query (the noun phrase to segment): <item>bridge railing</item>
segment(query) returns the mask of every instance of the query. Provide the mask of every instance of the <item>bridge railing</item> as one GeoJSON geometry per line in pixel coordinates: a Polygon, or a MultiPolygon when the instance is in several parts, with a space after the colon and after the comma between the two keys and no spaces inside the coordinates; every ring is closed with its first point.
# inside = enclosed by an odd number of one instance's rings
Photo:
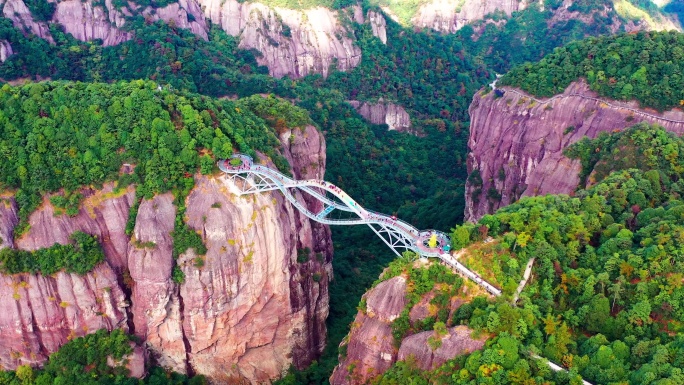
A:
{"type": "Polygon", "coordinates": [[[416,237],[420,234],[419,230],[410,224],[400,219],[393,219],[386,214],[366,209],[367,212],[376,216],[383,219],[387,220],[387,223],[408,233],[416,237]]]}

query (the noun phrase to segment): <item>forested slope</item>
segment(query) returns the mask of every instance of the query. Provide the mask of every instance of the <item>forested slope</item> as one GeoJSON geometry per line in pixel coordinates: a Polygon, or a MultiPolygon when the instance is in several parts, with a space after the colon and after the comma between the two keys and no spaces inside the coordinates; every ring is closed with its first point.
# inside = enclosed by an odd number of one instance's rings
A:
{"type": "MultiPolygon", "coordinates": [[[[118,46],[104,47],[96,42],[83,43],[53,28],[56,46],[14,29],[7,20],[1,20],[0,38],[8,40],[16,53],[0,66],[0,74],[6,81],[22,77],[114,82],[121,79],[149,78],[164,86],[159,95],[193,92],[219,97],[271,93],[294,100],[326,134],[328,149],[328,179],[339,185],[367,207],[396,214],[420,227],[432,227],[445,230],[461,220],[468,120],[466,109],[473,92],[494,78],[494,70],[501,72],[525,61],[537,60],[555,47],[585,36],[612,32],[614,19],[590,16],[582,20],[568,20],[553,24],[553,5],[544,11],[532,6],[506,22],[497,14],[476,28],[465,27],[455,35],[442,36],[429,31],[412,31],[388,20],[388,45],[382,45],[367,24],[353,26],[352,31],[363,52],[361,64],[349,73],[334,72],[327,80],[317,75],[295,80],[269,78],[266,69],[257,65],[254,51],[239,50],[237,40],[214,27],[207,42],[185,30],[139,18],[126,24],[135,38],[118,46]],[[344,100],[352,99],[374,101],[381,97],[404,104],[425,136],[418,137],[387,131],[385,127],[368,125],[344,100]],[[406,59],[405,52],[415,53],[406,59]]],[[[47,170],[64,170],[73,166],[98,165],[103,172],[65,181],[68,193],[75,189],[75,181],[91,183],[114,178],[114,163],[124,161],[137,163],[141,171],[120,181],[127,184],[132,178],[151,192],[187,188],[187,177],[159,180],[161,173],[185,172],[210,163],[208,158],[191,156],[183,162],[183,136],[170,139],[173,149],[163,154],[175,157],[169,164],[163,161],[157,144],[138,143],[119,136],[111,144],[124,145],[125,152],[106,155],[88,141],[102,138],[97,128],[86,142],[76,142],[77,155],[68,159],[41,153],[25,162],[27,180],[6,181],[22,191],[23,215],[38,202],[39,194],[54,188],[53,181],[38,180],[29,170],[41,175],[40,166],[47,164],[47,170]],[[133,155],[129,147],[148,152],[133,155]]],[[[337,346],[354,314],[357,300],[393,256],[367,229],[334,229],[336,282],[331,289],[330,346],[321,370],[313,369],[315,381],[324,381],[335,362],[337,346]]],[[[260,142],[241,145],[236,132],[207,135],[200,146],[220,154],[226,142],[238,151],[247,148],[269,151],[273,135],[262,130],[262,122],[254,116],[260,142]]],[[[201,116],[195,120],[213,128],[214,118],[201,115],[203,107],[241,125],[244,114],[234,110],[240,106],[227,101],[210,101],[194,95],[187,104],[201,116]]],[[[155,86],[147,85],[137,92],[142,100],[162,105],[132,115],[136,119],[159,117],[166,129],[178,121],[166,99],[155,97],[155,86]]],[[[100,99],[101,94],[67,94],[81,99],[73,109],[90,112],[90,98],[100,99]]],[[[58,203],[68,209],[69,201],[79,201],[75,193],[58,203]]],[[[37,120],[39,125],[54,119],[52,111],[42,111],[48,115],[37,120]]],[[[272,1],[273,5],[295,6],[290,1],[272,1]]],[[[349,2],[327,2],[334,7],[347,6],[349,2]]],[[[16,162],[8,162],[8,170],[19,171],[16,162]]],[[[27,144],[24,139],[10,138],[12,144],[27,144]]],[[[297,7],[307,7],[318,2],[297,2],[297,7]]],[[[28,135],[34,128],[20,128],[28,135]]],[[[20,94],[23,101],[31,95],[20,94]]]]}
{"type": "Polygon", "coordinates": [[[618,100],[638,100],[642,107],[651,107],[661,111],[684,104],[684,34],[673,32],[638,32],[640,33],[585,39],[557,49],[537,63],[520,66],[513,69],[500,80],[500,84],[518,87],[534,95],[541,97],[549,97],[562,92],[570,83],[581,78],[586,79],[592,89],[602,96],[618,100]]]}
{"type": "Polygon", "coordinates": [[[484,350],[452,361],[429,375],[416,369],[411,363],[399,363],[379,380],[380,384],[402,383],[407,377],[417,384],[520,384],[527,383],[576,384],[580,376],[594,384],[678,384],[684,381],[684,324],[684,263],[681,256],[684,205],[681,200],[684,189],[680,176],[684,161],[682,152],[684,141],[658,127],[642,124],[621,132],[578,143],[568,151],[568,155],[581,158],[587,175],[592,169],[597,183],[590,188],[578,190],[573,197],[563,195],[527,198],[484,217],[477,224],[457,226],[453,234],[456,247],[467,246],[466,253],[472,252],[488,236],[495,238],[490,252],[481,257],[489,260],[498,281],[503,283],[509,274],[516,273],[531,258],[535,258],[533,277],[528,283],[517,306],[499,302],[480,307],[465,306],[456,313],[454,321],[491,335],[491,341],[484,350]],[[537,354],[569,367],[569,374],[553,373],[529,354],[537,354]],[[626,156],[621,162],[614,162],[617,152],[626,156]]]}

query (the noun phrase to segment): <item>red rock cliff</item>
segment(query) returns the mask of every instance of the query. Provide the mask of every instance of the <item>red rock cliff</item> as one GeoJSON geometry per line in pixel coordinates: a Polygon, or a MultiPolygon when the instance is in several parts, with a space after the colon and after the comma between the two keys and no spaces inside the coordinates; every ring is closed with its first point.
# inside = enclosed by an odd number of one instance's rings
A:
{"type": "MultiPolygon", "coordinates": [[[[197,176],[195,186],[186,201],[186,223],[200,233],[208,249],[203,267],[196,267],[192,251],[180,256],[178,263],[185,274],[185,282],[179,286],[172,279],[172,232],[176,211],[171,194],[162,194],[140,204],[132,237],[125,234],[128,214],[135,197],[134,188],[114,195],[110,184],[101,191],[90,191],[77,216],[56,215],[48,201],[30,217],[31,230],[12,243],[12,231],[17,222],[17,208],[11,196],[5,196],[0,207],[0,236],[3,246],[30,250],[67,242],[69,235],[77,230],[97,235],[104,249],[107,260],[86,276],[62,273],[51,276],[28,274],[0,277],[0,366],[8,370],[22,364],[38,364],[70,338],[101,329],[124,328],[140,337],[156,362],[179,372],[204,374],[217,383],[236,381],[267,383],[283,374],[291,364],[302,368],[322,351],[326,336],[325,322],[328,312],[328,282],[332,275],[330,229],[307,219],[286,202],[278,192],[238,197],[231,182],[222,176],[197,176]],[[297,262],[298,250],[311,249],[309,262],[297,262]]],[[[325,145],[322,137],[312,126],[292,132],[293,138],[284,140],[284,151],[297,177],[322,178],[325,168],[325,145]]]]}
{"type": "Polygon", "coordinates": [[[471,119],[469,144],[470,150],[467,164],[470,177],[466,184],[466,199],[465,220],[474,221],[525,196],[549,194],[569,194],[577,188],[581,166],[578,160],[571,160],[563,155],[563,149],[585,137],[595,138],[600,132],[610,132],[624,129],[642,121],[656,123],[675,133],[684,134],[684,112],[678,109],[661,113],[646,109],[640,109],[635,102],[628,103],[602,99],[589,90],[586,82],[574,82],[564,92],[549,99],[537,100],[519,90],[506,87],[502,88],[505,94],[497,98],[494,92],[476,94],[469,108],[471,119]]]}

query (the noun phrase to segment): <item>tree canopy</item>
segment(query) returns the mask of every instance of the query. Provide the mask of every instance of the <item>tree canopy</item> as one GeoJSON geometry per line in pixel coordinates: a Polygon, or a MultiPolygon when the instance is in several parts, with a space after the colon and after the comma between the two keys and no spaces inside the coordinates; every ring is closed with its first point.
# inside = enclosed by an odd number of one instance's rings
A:
{"type": "Polygon", "coordinates": [[[537,63],[528,63],[513,69],[500,80],[500,84],[514,86],[539,97],[548,97],[563,92],[571,82],[585,78],[591,89],[603,96],[618,100],[638,100],[641,106],[663,110],[682,105],[684,96],[684,35],[676,32],[640,32],[636,33],[585,39],[557,49],[537,63]]]}

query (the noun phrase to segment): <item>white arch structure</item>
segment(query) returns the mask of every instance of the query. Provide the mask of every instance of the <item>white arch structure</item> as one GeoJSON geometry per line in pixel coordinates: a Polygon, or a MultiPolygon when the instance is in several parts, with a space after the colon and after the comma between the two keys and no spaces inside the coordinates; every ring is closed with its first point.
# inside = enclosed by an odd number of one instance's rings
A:
{"type": "Polygon", "coordinates": [[[218,167],[232,179],[240,190],[240,195],[276,190],[280,190],[288,201],[307,217],[318,222],[330,225],[368,225],[399,257],[403,251],[412,251],[424,257],[436,257],[457,270],[461,274],[473,281],[495,296],[501,296],[501,290],[482,279],[478,274],[468,269],[449,254],[451,240],[447,234],[436,230],[418,230],[413,226],[392,216],[368,210],[360,205],[341,189],[333,184],[322,180],[295,180],[269,167],[254,164],[253,159],[245,154],[237,154],[228,159],[218,161],[218,167]],[[312,212],[292,194],[291,189],[297,189],[316,199],[324,205],[320,212],[312,212]],[[348,218],[342,219],[333,218],[329,215],[335,210],[347,214],[348,218]],[[430,247],[429,240],[434,237],[436,241],[435,247],[430,247]]]}
{"type": "MultiPolygon", "coordinates": [[[[450,247],[450,239],[448,235],[436,230],[419,230],[409,224],[394,217],[365,209],[341,189],[333,184],[322,180],[295,180],[271,168],[255,164],[250,156],[236,153],[232,158],[218,161],[218,167],[232,179],[242,195],[276,190],[280,190],[288,201],[306,216],[315,221],[330,225],[354,225],[367,224],[399,257],[403,251],[412,251],[424,257],[436,257],[455,269],[462,275],[474,282],[496,297],[501,296],[501,290],[482,279],[478,274],[468,269],[454,258],[448,251],[450,247]],[[297,189],[308,194],[322,203],[324,208],[319,212],[313,213],[289,191],[293,189],[297,189]],[[335,219],[328,216],[335,210],[348,213],[351,218],[345,219],[335,219]],[[437,247],[429,247],[428,241],[433,235],[437,238],[437,247]]],[[[566,371],[565,369],[547,360],[549,367],[555,371],[566,371]]],[[[543,358],[531,353],[536,360],[543,358]]],[[[592,384],[582,379],[584,385],[592,384]]],[[[528,269],[532,270],[530,262],[528,269]]]]}
{"type": "Polygon", "coordinates": [[[239,154],[228,160],[220,160],[217,166],[233,180],[240,190],[241,194],[248,194],[276,190],[280,190],[288,201],[307,217],[318,222],[330,225],[354,225],[367,224],[399,257],[403,251],[409,250],[425,257],[439,257],[450,249],[450,239],[448,235],[436,230],[419,230],[409,224],[394,217],[365,209],[341,189],[333,184],[322,180],[295,180],[271,168],[254,164],[253,159],[247,155],[239,154]],[[324,208],[319,212],[313,212],[295,198],[290,190],[297,189],[311,196],[321,202],[324,208]],[[343,219],[332,218],[330,214],[335,210],[346,213],[348,217],[343,219]],[[430,247],[428,243],[433,236],[436,240],[436,247],[430,247]],[[230,163],[236,159],[240,160],[240,164],[235,166],[230,163]]]}

